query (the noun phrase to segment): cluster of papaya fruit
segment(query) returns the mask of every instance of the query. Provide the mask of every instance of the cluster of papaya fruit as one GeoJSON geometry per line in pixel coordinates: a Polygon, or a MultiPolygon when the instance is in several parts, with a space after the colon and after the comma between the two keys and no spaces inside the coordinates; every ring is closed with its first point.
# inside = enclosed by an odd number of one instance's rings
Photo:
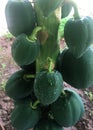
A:
{"type": "Polygon", "coordinates": [[[93,18],[89,16],[80,17],[79,14],[77,6],[75,3],[76,2],[71,2],[72,5],[74,9],[74,14],[73,18],[70,18],[66,23],[64,29],[64,35],[65,41],[68,47],[68,49],[66,48],[61,54],[60,53],[58,57],[57,66],[56,64],[58,70],[62,73],[63,78],[67,83],[76,88],[81,89],[85,88],[90,87],[93,85],[93,75],[92,77],[93,69],[93,44],[92,46],[93,40],[93,18]]]}
{"type": "MultiPolygon", "coordinates": [[[[39,18],[38,19],[43,22],[38,26],[37,14],[35,10],[34,5],[28,0],[8,0],[5,10],[5,14],[8,28],[11,34],[15,36],[15,40],[13,42],[11,49],[11,53],[13,58],[16,63],[21,69],[11,75],[7,82],[5,86],[5,91],[8,96],[13,99],[14,103],[14,108],[11,115],[11,121],[13,126],[18,130],[27,130],[31,128],[34,130],[63,130],[63,127],[69,127],[74,125],[81,119],[84,114],[84,104],[79,94],[73,90],[69,88],[64,88],[63,80],[64,81],[76,88],[85,88],[91,86],[93,83],[92,73],[93,71],[93,48],[90,46],[93,40],[92,36],[93,30],[92,22],[92,18],[88,17],[82,19],[79,17],[77,8],[73,1],[59,0],[53,0],[52,4],[50,0],[35,0],[33,4],[35,3],[37,5],[36,8],[40,8],[40,15],[43,15],[44,20],[46,20],[48,16],[52,14],[60,6],[62,6],[61,10],[62,12],[61,18],[68,16],[73,6],[74,7],[75,13],[74,18],[67,21],[64,30],[64,37],[67,44],[68,48],[61,53],[59,53],[60,49],[59,49],[55,64],[55,65],[51,63],[51,58],[47,57],[49,62],[48,70],[46,67],[37,72],[36,68],[39,63],[37,58],[40,54],[40,51],[44,51],[43,46],[38,38],[37,33],[43,29],[39,26],[46,22],[39,18]]],[[[54,33],[56,38],[57,33],[54,33]]],[[[53,39],[49,37],[48,40],[53,39]]],[[[48,48],[46,48],[46,49],[48,53],[48,48]]],[[[54,26],[57,30],[59,29],[54,26]]],[[[55,21],[55,17],[53,15],[54,19],[55,21]]]]}

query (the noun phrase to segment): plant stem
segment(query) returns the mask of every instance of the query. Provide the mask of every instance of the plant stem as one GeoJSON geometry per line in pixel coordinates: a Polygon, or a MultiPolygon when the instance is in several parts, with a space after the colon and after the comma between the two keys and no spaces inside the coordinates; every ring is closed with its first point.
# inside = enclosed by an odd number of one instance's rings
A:
{"type": "Polygon", "coordinates": [[[72,0],[71,1],[71,3],[74,9],[74,19],[80,19],[80,16],[78,10],[77,4],[72,0]]]}
{"type": "Polygon", "coordinates": [[[23,76],[24,80],[28,81],[30,79],[35,78],[35,75],[31,74],[26,74],[23,76]]]}
{"type": "Polygon", "coordinates": [[[51,58],[49,57],[47,58],[48,64],[48,70],[50,73],[53,69],[53,63],[51,58]]]}
{"type": "Polygon", "coordinates": [[[37,107],[37,106],[40,102],[41,101],[37,100],[32,104],[31,102],[31,107],[32,109],[36,109],[37,107]]]}
{"type": "Polygon", "coordinates": [[[27,39],[32,42],[35,42],[37,39],[37,34],[42,28],[39,26],[37,26],[33,31],[30,36],[27,36],[27,39]]]}
{"type": "Polygon", "coordinates": [[[42,39],[41,40],[40,52],[36,62],[36,71],[38,72],[42,70],[43,69],[48,69],[49,65],[48,67],[47,62],[48,56],[51,59],[53,64],[55,65],[56,59],[59,52],[60,51],[59,46],[58,33],[58,29],[61,17],[60,17],[61,15],[58,15],[58,11],[59,13],[60,14],[61,12],[61,10],[59,9],[51,14],[50,16],[46,17],[44,17],[42,12],[38,6],[36,2],[34,7],[37,15],[38,26],[41,26],[44,31],[43,31],[39,34],[38,39],[42,39]],[[41,38],[43,37],[44,39],[41,38]],[[57,17],[59,16],[59,18],[57,17]]]}

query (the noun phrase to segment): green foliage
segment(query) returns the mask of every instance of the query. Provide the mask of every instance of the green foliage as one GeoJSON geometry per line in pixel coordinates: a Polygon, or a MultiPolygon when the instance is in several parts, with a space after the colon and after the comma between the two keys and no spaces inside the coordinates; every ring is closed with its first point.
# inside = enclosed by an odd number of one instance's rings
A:
{"type": "Polygon", "coordinates": [[[5,86],[7,81],[3,80],[5,81],[2,81],[0,87],[3,88],[4,92],[5,90],[5,86]]]}
{"type": "Polygon", "coordinates": [[[69,19],[69,17],[65,17],[67,18],[62,18],[60,21],[59,30],[58,28],[59,39],[63,38],[64,36],[64,28],[66,23],[69,19]]]}
{"type": "Polygon", "coordinates": [[[90,101],[93,101],[93,92],[89,91],[88,93],[88,91],[84,91],[84,94],[87,95],[90,101]]]}
{"type": "Polygon", "coordinates": [[[9,40],[13,38],[13,35],[9,32],[7,32],[2,35],[3,36],[8,39],[9,39],[9,40]]]}
{"type": "MultiPolygon", "coordinates": [[[[1,66],[0,77],[1,80],[0,87],[4,89],[5,87],[6,81],[3,81],[2,76],[4,75],[5,67],[6,69],[6,64],[5,63],[1,63],[1,66]]],[[[1,61],[0,62],[2,62],[2,59],[0,59],[1,61]]]]}

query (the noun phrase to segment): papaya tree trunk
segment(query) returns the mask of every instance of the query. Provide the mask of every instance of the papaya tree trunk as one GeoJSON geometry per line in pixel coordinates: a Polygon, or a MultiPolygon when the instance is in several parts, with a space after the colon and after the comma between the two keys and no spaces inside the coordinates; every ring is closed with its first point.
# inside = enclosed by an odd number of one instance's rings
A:
{"type": "Polygon", "coordinates": [[[47,17],[44,16],[43,13],[40,8],[38,4],[36,3],[35,2],[34,7],[36,12],[37,18],[38,27],[39,26],[43,28],[41,29],[43,30],[39,31],[38,36],[37,36],[41,44],[40,47],[40,51],[39,55],[37,59],[37,66],[36,64],[37,72],[38,72],[43,69],[49,69],[51,63],[51,69],[53,69],[54,68],[56,59],[60,49],[59,48],[58,32],[58,29],[61,17],[61,7],[58,8],[54,11],[56,12],[54,12],[47,17]]]}

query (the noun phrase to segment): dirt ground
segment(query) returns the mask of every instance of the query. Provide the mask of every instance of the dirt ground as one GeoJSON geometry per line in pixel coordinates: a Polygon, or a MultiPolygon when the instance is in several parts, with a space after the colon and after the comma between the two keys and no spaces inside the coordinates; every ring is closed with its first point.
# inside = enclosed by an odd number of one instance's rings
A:
{"type": "MultiPolygon", "coordinates": [[[[16,65],[11,56],[11,45],[14,39],[15,38],[8,38],[4,36],[0,37],[0,130],[16,130],[12,127],[10,118],[12,110],[13,110],[14,106],[12,99],[9,98],[5,93],[3,87],[4,89],[4,86],[10,75],[20,68],[16,65]]],[[[93,87],[90,87],[90,88],[82,90],[79,90],[75,89],[80,95],[82,98],[84,102],[85,108],[85,113],[83,117],[75,126],[67,128],[64,128],[64,130],[93,130],[93,87]]],[[[64,83],[65,87],[72,87],[68,85],[69,84],[64,83]]]]}

